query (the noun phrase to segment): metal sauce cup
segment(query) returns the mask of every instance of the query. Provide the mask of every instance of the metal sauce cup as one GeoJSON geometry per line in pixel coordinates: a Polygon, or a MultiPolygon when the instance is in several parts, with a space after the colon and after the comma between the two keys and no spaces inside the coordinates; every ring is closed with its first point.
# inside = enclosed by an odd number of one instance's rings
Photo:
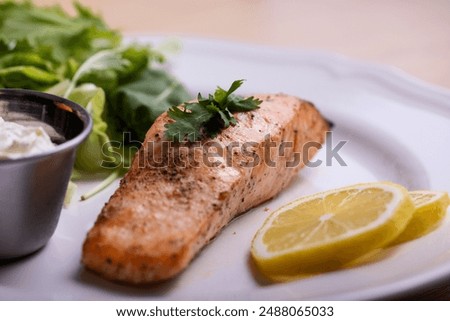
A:
{"type": "Polygon", "coordinates": [[[6,121],[15,122],[25,126],[42,126],[57,146],[51,151],[32,156],[11,160],[0,160],[0,259],[7,259],[27,255],[43,247],[48,241],[56,229],[75,158],[76,148],[88,135],[92,127],[92,120],[85,109],[71,101],[52,95],[28,90],[16,89],[0,89],[0,116],[6,121]]]}

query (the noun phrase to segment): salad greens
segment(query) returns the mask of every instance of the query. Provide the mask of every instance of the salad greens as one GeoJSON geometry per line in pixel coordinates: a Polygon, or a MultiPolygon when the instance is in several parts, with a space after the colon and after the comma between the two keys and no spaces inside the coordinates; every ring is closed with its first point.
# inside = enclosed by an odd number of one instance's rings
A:
{"type": "Polygon", "coordinates": [[[165,58],[163,54],[149,45],[123,44],[121,34],[107,26],[101,18],[79,3],[74,4],[76,11],[75,16],[70,16],[58,6],[48,7],[38,7],[29,2],[0,1],[0,87],[9,88],[23,88],[44,91],[63,96],[80,104],[89,111],[93,119],[93,132],[78,150],[72,179],[76,179],[97,173],[107,176],[100,188],[104,187],[108,182],[122,174],[131,157],[132,144],[143,140],[148,129],[159,115],[171,106],[176,105],[191,98],[181,83],[162,68],[165,58]],[[118,141],[124,147],[113,150],[111,141],[118,141]],[[113,158],[117,153],[121,153],[121,159],[113,158]],[[129,133],[128,138],[124,141],[125,133],[129,133]]]}
{"type": "Polygon", "coordinates": [[[107,27],[101,19],[93,14],[86,8],[79,4],[74,4],[77,12],[76,17],[70,17],[58,6],[43,8],[35,6],[30,2],[19,2],[7,1],[0,3],[0,55],[2,59],[0,66],[2,73],[0,84],[4,87],[17,87],[33,89],[42,89],[63,79],[72,76],[78,65],[94,53],[100,50],[117,47],[121,41],[121,37],[119,33],[107,27]]]}
{"type": "Polygon", "coordinates": [[[121,128],[126,128],[138,139],[144,137],[148,128],[145,124],[154,122],[157,117],[171,106],[178,105],[182,102],[191,98],[186,92],[178,81],[172,77],[167,75],[163,70],[151,69],[147,69],[141,75],[141,77],[137,78],[118,87],[110,104],[114,114],[122,121],[121,128]],[[127,105],[127,110],[121,107],[127,105]],[[151,83],[151,88],[147,85],[151,83]]]}
{"type": "Polygon", "coordinates": [[[218,86],[213,96],[210,94],[207,98],[203,98],[199,92],[197,102],[188,102],[183,104],[183,110],[177,106],[173,106],[168,111],[168,115],[175,121],[164,125],[166,128],[165,134],[168,139],[175,141],[196,141],[204,136],[211,137],[215,137],[222,129],[227,128],[231,125],[236,125],[237,121],[231,112],[244,112],[253,110],[258,108],[262,101],[253,97],[243,98],[233,94],[243,83],[244,80],[235,80],[227,91],[218,86]]]}

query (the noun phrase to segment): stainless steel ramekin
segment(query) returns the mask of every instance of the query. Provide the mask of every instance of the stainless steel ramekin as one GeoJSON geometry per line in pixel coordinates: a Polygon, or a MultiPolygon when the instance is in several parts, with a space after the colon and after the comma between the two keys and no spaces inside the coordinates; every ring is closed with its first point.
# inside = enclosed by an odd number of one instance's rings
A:
{"type": "Polygon", "coordinates": [[[57,96],[28,90],[16,89],[0,89],[0,116],[6,121],[12,121],[23,125],[42,126],[57,146],[51,151],[34,156],[11,160],[0,160],[0,259],[7,259],[21,256],[32,253],[45,245],[56,229],[75,158],[76,147],[87,137],[92,127],[92,121],[86,110],[77,104],[57,96]]]}

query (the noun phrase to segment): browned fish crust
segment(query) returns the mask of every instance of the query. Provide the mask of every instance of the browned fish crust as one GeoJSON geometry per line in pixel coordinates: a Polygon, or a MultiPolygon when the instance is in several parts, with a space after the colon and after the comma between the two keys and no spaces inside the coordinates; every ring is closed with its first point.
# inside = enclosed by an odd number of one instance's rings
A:
{"type": "Polygon", "coordinates": [[[93,228],[89,231],[83,246],[82,263],[89,269],[108,279],[134,284],[147,283],[168,279],[180,273],[203,247],[226,225],[236,216],[273,197],[286,187],[302,166],[313,156],[324,140],[328,125],[312,104],[291,96],[278,94],[254,96],[264,101],[259,109],[249,112],[235,114],[238,124],[225,130],[216,138],[202,141],[200,147],[195,144],[174,144],[169,148],[164,136],[164,124],[171,121],[165,113],[160,116],[149,130],[143,145],[135,157],[129,171],[122,180],[119,187],[102,210],[93,228]],[[285,149],[280,152],[280,144],[285,144],[285,149]],[[301,155],[297,162],[295,157],[301,155]]]}

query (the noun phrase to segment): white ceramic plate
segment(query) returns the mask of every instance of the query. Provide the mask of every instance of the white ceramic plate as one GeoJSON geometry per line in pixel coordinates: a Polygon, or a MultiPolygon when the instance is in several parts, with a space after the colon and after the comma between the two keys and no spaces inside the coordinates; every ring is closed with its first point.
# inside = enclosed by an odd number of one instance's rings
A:
{"type": "MultiPolygon", "coordinates": [[[[330,166],[326,165],[326,148],[322,149],[315,159],[324,161],[320,167],[304,169],[289,187],[273,200],[251,210],[228,225],[215,240],[204,249],[181,276],[169,282],[148,287],[136,288],[110,283],[84,270],[80,263],[81,246],[85,235],[117,184],[90,200],[73,204],[70,208],[63,210],[58,228],[48,245],[41,251],[27,258],[0,266],[0,299],[122,300],[231,299],[289,300],[294,299],[374,299],[401,293],[434,282],[450,275],[450,220],[446,220],[436,231],[420,239],[384,252],[381,260],[351,269],[328,273],[290,283],[274,285],[265,284],[254,275],[249,258],[249,246],[255,232],[269,213],[265,208],[273,210],[302,195],[349,184],[368,181],[389,180],[403,184],[411,189],[430,189],[450,191],[449,163],[450,155],[450,92],[425,84],[393,69],[354,61],[332,54],[307,51],[290,51],[201,39],[183,39],[184,48],[179,56],[172,57],[170,68],[193,92],[209,93],[218,85],[227,86],[235,79],[247,79],[240,93],[283,92],[302,97],[313,102],[326,117],[335,123],[333,141],[327,146],[334,146],[341,140],[348,141],[339,153],[347,166],[342,166],[334,160],[330,166]]],[[[79,194],[96,183],[80,183],[79,194]]],[[[137,37],[140,42],[156,42],[159,38],[137,37]]]]}

